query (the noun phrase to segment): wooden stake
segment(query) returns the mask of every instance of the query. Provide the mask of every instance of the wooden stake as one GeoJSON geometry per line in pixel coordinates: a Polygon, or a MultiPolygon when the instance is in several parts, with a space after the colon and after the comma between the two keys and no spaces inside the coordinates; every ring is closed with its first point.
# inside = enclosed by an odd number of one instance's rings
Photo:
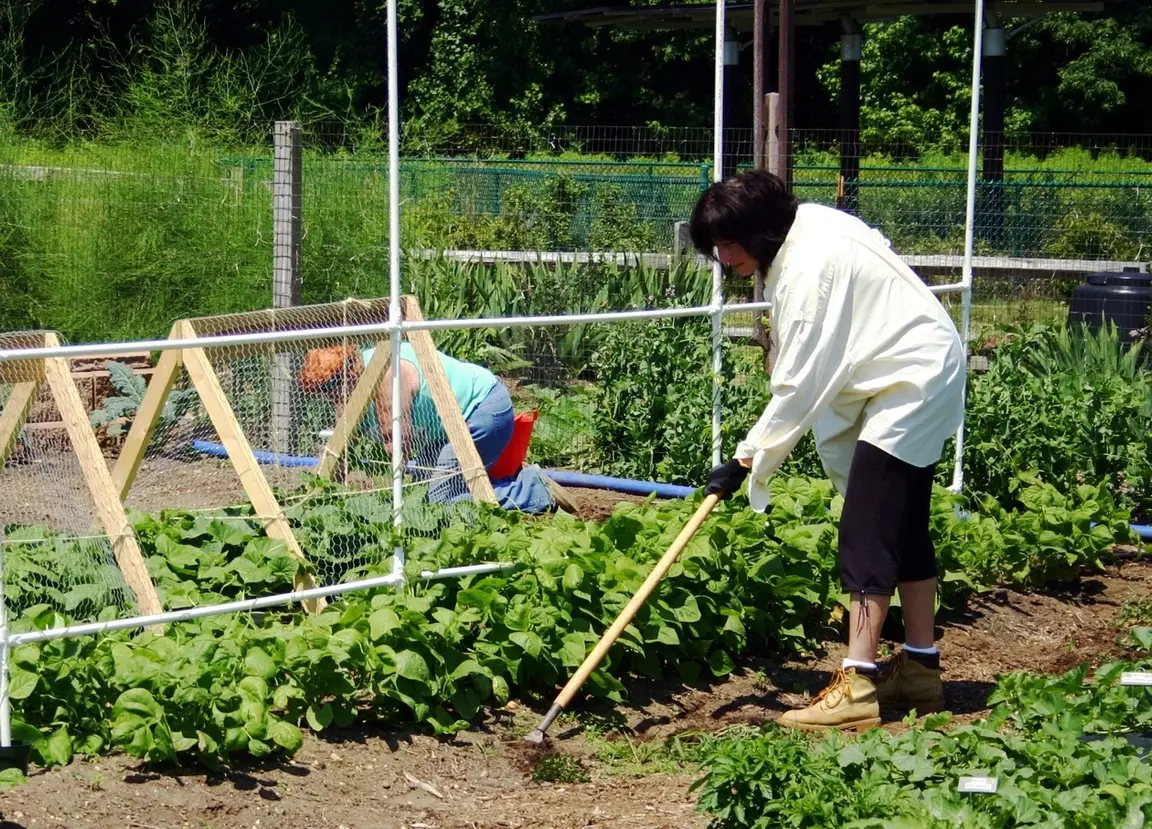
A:
{"type": "Polygon", "coordinates": [[[14,447],[25,420],[35,400],[40,384],[34,380],[15,383],[9,397],[0,413],[0,468],[5,464],[11,451],[14,447]]]}
{"type": "Polygon", "coordinates": [[[390,364],[391,358],[391,350],[389,340],[377,342],[372,356],[355,385],[344,409],[337,420],[333,433],[322,451],[320,463],[317,468],[317,474],[324,477],[330,477],[334,467],[346,450],[352,434],[369,405],[374,401],[377,389],[390,364]]]}
{"type": "MultiPolygon", "coordinates": [[[[139,612],[143,615],[154,615],[163,611],[133,531],[125,512],[72,377],[68,362],[62,358],[49,358],[44,361],[45,377],[74,449],[99,518],[110,541],[118,564],[127,584],[135,594],[139,612]]],[[[59,340],[53,332],[45,335],[45,346],[51,348],[59,347],[59,340]]]]}
{"type": "MultiPolygon", "coordinates": [[[[466,482],[475,501],[494,504],[498,502],[486,470],[478,454],[459,405],[456,401],[437,354],[435,346],[428,331],[420,330],[410,332],[409,338],[422,368],[436,407],[450,442],[454,448],[466,482]]],[[[406,295],[403,299],[406,318],[413,321],[423,321],[423,317],[417,299],[406,295]]]]}
{"type": "MultiPolygon", "coordinates": [[[[306,562],[306,558],[265,477],[261,471],[251,448],[229,403],[215,371],[202,348],[188,348],[183,351],[183,362],[235,470],[257,514],[265,523],[268,536],[283,541],[292,556],[302,563],[306,562]]],[[[311,575],[301,570],[296,573],[293,583],[297,590],[318,587],[311,575]]],[[[183,321],[176,326],[180,339],[191,339],[198,336],[190,322],[183,321]]],[[[327,605],[325,598],[306,600],[303,605],[311,613],[321,612],[327,605]]]]}
{"type": "MultiPolygon", "coordinates": [[[[180,350],[164,350],[149,382],[143,399],[112,471],[112,478],[122,503],[126,500],[148,447],[168,396],[182,365],[182,355],[180,350]]],[[[176,336],[179,323],[170,331],[170,339],[176,336]]]]}

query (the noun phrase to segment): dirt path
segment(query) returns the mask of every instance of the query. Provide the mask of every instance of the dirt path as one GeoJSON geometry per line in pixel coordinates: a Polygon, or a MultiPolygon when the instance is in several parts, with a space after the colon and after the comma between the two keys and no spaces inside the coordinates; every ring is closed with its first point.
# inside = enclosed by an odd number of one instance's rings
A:
{"type": "MultiPolygon", "coordinates": [[[[536,725],[546,704],[495,713],[485,725],[448,742],[427,737],[391,734],[368,727],[318,740],[310,737],[291,764],[247,769],[220,780],[192,770],[148,769],[123,756],[76,762],[64,769],[33,771],[30,781],[0,796],[0,829],[53,829],[87,827],[115,829],[491,829],[498,827],[614,827],[618,829],[703,829],[707,821],[696,813],[688,788],[694,778],[692,767],[676,767],[664,738],[697,730],[714,731],[736,723],[762,723],[804,699],[804,689],[819,689],[845,651],[841,642],[828,642],[826,652],[808,662],[748,658],[738,674],[712,686],[693,688],[652,682],[632,684],[628,707],[588,706],[583,722],[608,722],[620,729],[609,734],[581,728],[575,716],[564,716],[551,730],[554,758],[582,765],[588,782],[536,783],[515,739],[536,725]]],[[[1152,564],[1129,564],[1056,594],[1032,595],[1003,591],[973,600],[962,612],[940,614],[948,706],[963,720],[985,714],[984,702],[997,674],[1016,669],[1059,673],[1086,659],[1095,663],[1116,653],[1117,619],[1126,602],[1152,596],[1152,564]]],[[[898,712],[884,727],[900,728],[898,712]]]]}

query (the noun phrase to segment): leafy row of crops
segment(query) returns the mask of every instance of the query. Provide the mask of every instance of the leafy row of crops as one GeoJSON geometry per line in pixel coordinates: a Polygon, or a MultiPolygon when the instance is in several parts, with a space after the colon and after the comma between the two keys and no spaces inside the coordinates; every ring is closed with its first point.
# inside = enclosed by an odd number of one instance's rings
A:
{"type": "MultiPolygon", "coordinates": [[[[516,564],[503,573],[428,584],[414,577],[408,588],[346,595],[314,617],[290,609],[261,616],[238,615],[172,625],[162,632],[128,632],[23,645],[12,653],[11,690],[17,739],[31,740],[40,763],[65,763],[74,755],[119,749],[149,760],[177,760],[215,766],[249,755],[291,754],[301,745],[301,731],[373,720],[451,734],[515,696],[549,695],[582,659],[636,589],[698,503],[698,498],[661,504],[623,505],[603,524],[562,516],[544,520],[486,511],[477,525],[444,527],[439,537],[409,544],[408,573],[494,558],[516,564]]],[[[741,654],[752,649],[796,653],[811,647],[838,619],[841,599],[835,564],[839,499],[826,481],[796,478],[775,481],[775,502],[767,519],[734,500],[701,529],[587,687],[591,693],[621,699],[628,676],[724,676],[741,654]]],[[[1082,486],[1066,497],[1045,483],[1021,480],[1023,509],[1008,512],[994,502],[966,504],[945,490],[937,491],[932,519],[943,571],[941,601],[950,603],[995,584],[1038,586],[1106,562],[1115,543],[1131,541],[1127,512],[1116,507],[1106,486],[1082,486]]],[[[175,607],[278,592],[288,585],[298,565],[240,514],[224,520],[167,511],[160,516],[132,515],[164,604],[175,607]]],[[[88,609],[102,619],[116,614],[95,599],[68,610],[65,588],[14,555],[9,590],[24,591],[24,613],[12,620],[14,631],[57,627],[88,609]]],[[[391,543],[386,500],[370,510],[359,496],[295,513],[296,526],[391,543]]],[[[358,569],[360,575],[388,571],[386,562],[358,569]]],[[[35,545],[15,545],[11,550],[35,557],[35,545]]]]}
{"type": "Polygon", "coordinates": [[[994,708],[985,720],[957,725],[948,713],[931,715],[899,734],[876,728],[855,739],[838,734],[812,739],[771,726],[757,731],[746,729],[708,743],[703,750],[704,773],[693,787],[699,791],[698,808],[712,816],[711,829],[765,829],[778,826],[839,826],[863,829],[943,829],[947,827],[1142,827],[1152,816],[1152,764],[1147,763],[1147,732],[1152,721],[1152,687],[1121,684],[1124,673],[1152,670],[1152,628],[1137,627],[1126,633],[1127,659],[1108,662],[1090,674],[1085,664],[1057,677],[1016,672],[1001,677],[988,701],[994,708]],[[959,783],[965,777],[995,781],[995,792],[961,789],[959,783]]]}
{"type": "MultiPolygon", "coordinates": [[[[1030,469],[1065,493],[1082,483],[1107,480],[1118,503],[1130,510],[1138,524],[1152,521],[1152,384],[1147,345],[1125,346],[1114,329],[1091,332],[1056,324],[1037,324],[1004,330],[987,349],[980,343],[975,348],[991,359],[989,370],[968,372],[964,458],[965,488],[974,496],[990,495],[1007,508],[1017,506],[1018,471],[1030,469]]],[[[546,467],[576,468],[600,474],[693,485],[703,482],[710,467],[712,386],[710,328],[705,321],[687,319],[590,326],[581,335],[586,354],[568,358],[569,373],[551,381],[520,385],[521,406],[538,408],[542,416],[532,443],[533,459],[546,467]],[[595,382],[581,385],[571,381],[582,370],[595,382]]],[[[727,453],[758,418],[772,393],[759,347],[725,343],[722,400],[722,441],[727,453]]],[[[825,474],[809,434],[787,460],[786,472],[817,477],[825,474]]],[[[938,482],[951,483],[954,445],[950,443],[938,468],[938,482]]],[[[510,350],[521,349],[520,333],[500,332],[499,345],[510,350]]],[[[524,381],[535,380],[540,374],[526,370],[524,381]]],[[[540,353],[525,346],[522,354],[540,353]]]]}

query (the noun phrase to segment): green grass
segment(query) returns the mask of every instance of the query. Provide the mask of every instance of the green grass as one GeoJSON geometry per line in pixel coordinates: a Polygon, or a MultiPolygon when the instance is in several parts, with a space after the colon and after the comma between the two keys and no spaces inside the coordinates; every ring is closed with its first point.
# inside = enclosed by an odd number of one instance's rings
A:
{"type": "MultiPolygon", "coordinates": [[[[271,154],[267,147],[241,149],[158,142],[47,144],[0,135],[0,275],[6,288],[0,299],[0,329],[52,327],[74,342],[163,336],[175,319],[267,307],[271,302],[272,245],[271,154]]],[[[406,161],[402,176],[402,234],[406,247],[544,250],[571,249],[667,250],[673,223],[689,214],[702,182],[699,163],[644,159],[613,165],[600,158],[571,154],[557,158],[406,161]]],[[[1127,258],[1147,255],[1152,196],[1143,185],[1152,165],[1139,160],[1064,151],[1044,160],[1010,155],[1008,169],[1033,171],[1008,188],[1004,239],[978,238],[978,253],[991,252],[997,242],[1005,254],[1127,258]]],[[[387,294],[388,177],[385,157],[377,151],[326,155],[308,149],[303,164],[303,292],[305,303],[387,294]]],[[[964,216],[963,156],[934,156],[902,163],[867,159],[861,205],[866,219],[881,227],[903,253],[957,253],[962,249],[964,216]]],[[[980,302],[973,316],[974,328],[1059,316],[1057,302],[980,302]]],[[[800,197],[833,202],[836,171],[831,155],[802,153],[797,174],[800,197]]],[[[456,278],[450,268],[431,280],[406,263],[405,288],[453,305],[456,278]]],[[[501,297],[516,296],[524,280],[506,269],[488,275],[503,282],[501,297]]],[[[659,296],[624,292],[618,307],[659,301],[659,296]]],[[[580,277],[588,287],[602,275],[580,277]]]]}
{"type": "Polygon", "coordinates": [[[1143,598],[1141,599],[1131,599],[1125,602],[1121,609],[1117,623],[1120,627],[1143,626],[1152,625],[1152,598],[1143,598]]]}

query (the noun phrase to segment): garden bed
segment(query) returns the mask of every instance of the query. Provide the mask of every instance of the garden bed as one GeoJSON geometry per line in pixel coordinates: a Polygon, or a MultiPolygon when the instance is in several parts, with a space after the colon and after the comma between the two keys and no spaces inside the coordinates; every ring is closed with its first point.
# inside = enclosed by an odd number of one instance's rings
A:
{"type": "MultiPolygon", "coordinates": [[[[286,829],[374,829],[382,826],[445,829],[494,829],[500,827],[653,829],[707,826],[688,788],[698,775],[692,754],[692,733],[772,720],[787,707],[804,702],[797,688],[817,689],[843,655],[845,645],[834,637],[817,657],[776,662],[751,656],[729,678],[688,688],[678,681],[629,683],[628,703],[616,707],[584,701],[551,729],[552,758],[524,753],[514,741],[538,723],[546,704],[523,707],[513,703],[487,711],[481,723],[447,740],[369,725],[305,736],[303,748],[289,761],[242,764],[225,776],[193,768],[150,767],[120,753],[49,770],[34,769],[28,781],[0,796],[0,827],[136,827],[140,829],[262,827],[286,829]],[[563,777],[584,775],[587,782],[563,782],[563,777]],[[436,790],[416,789],[406,775],[436,790]],[[533,780],[534,775],[562,778],[556,782],[533,780]]],[[[1152,566],[1134,562],[1042,594],[1001,590],[970,600],[962,610],[939,616],[948,703],[960,722],[971,721],[989,713],[985,702],[998,674],[1016,670],[1058,674],[1083,661],[1095,664],[1117,655],[1119,628],[1152,592],[1152,566]]],[[[885,729],[902,731],[901,712],[886,712],[885,729]]]]}

